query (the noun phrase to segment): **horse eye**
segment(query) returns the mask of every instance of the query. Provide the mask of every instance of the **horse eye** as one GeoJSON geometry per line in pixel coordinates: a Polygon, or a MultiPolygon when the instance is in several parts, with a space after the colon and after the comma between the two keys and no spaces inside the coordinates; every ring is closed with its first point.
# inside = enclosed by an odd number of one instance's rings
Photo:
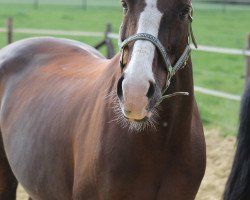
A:
{"type": "Polygon", "coordinates": [[[128,6],[126,2],[125,1],[121,1],[122,6],[125,11],[129,10],[128,9],[128,6]]]}
{"type": "Polygon", "coordinates": [[[191,11],[191,7],[190,6],[186,6],[180,13],[180,18],[182,19],[188,15],[189,15],[191,11]]]}

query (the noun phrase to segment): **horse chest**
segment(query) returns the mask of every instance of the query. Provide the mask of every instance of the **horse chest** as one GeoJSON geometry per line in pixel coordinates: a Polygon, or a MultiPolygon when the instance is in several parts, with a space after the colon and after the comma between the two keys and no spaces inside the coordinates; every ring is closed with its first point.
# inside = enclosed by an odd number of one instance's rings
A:
{"type": "Polygon", "coordinates": [[[151,200],[156,199],[157,194],[161,185],[164,174],[165,173],[164,166],[166,162],[164,154],[159,149],[155,148],[154,150],[148,146],[132,144],[125,140],[123,140],[123,144],[120,144],[119,142],[111,147],[106,146],[100,154],[99,161],[97,168],[97,187],[101,195],[106,197],[104,199],[116,200],[123,199],[132,199],[151,200]]]}

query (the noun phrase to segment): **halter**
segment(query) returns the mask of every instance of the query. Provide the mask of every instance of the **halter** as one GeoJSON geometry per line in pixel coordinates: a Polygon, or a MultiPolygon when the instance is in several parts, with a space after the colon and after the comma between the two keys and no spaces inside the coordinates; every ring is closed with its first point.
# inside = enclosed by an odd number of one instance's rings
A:
{"type": "Polygon", "coordinates": [[[123,71],[124,66],[125,68],[124,59],[123,61],[125,47],[126,47],[132,42],[139,40],[145,40],[151,42],[158,50],[163,59],[165,68],[168,72],[168,73],[165,86],[162,93],[163,94],[160,100],[158,101],[157,106],[164,100],[178,95],[184,95],[186,96],[190,94],[187,92],[177,92],[170,94],[163,95],[166,93],[166,92],[170,84],[172,77],[181,69],[185,67],[190,56],[191,50],[189,43],[191,36],[191,39],[196,48],[197,48],[196,40],[195,40],[192,29],[191,24],[192,20],[193,20],[191,12],[189,16],[190,21],[189,25],[188,42],[188,43],[183,53],[173,67],[171,63],[168,55],[164,47],[158,39],[152,35],[147,33],[139,33],[131,36],[124,40],[119,46],[121,53],[120,62],[120,66],[123,71]]]}

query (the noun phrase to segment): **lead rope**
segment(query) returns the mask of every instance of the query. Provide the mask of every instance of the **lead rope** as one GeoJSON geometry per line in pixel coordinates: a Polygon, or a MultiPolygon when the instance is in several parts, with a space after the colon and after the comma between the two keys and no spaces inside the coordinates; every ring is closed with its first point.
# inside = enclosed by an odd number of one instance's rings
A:
{"type": "Polygon", "coordinates": [[[179,96],[183,95],[181,96],[188,96],[189,94],[189,92],[174,92],[174,93],[166,95],[163,95],[160,100],[156,103],[156,107],[160,105],[161,104],[163,100],[171,98],[172,97],[179,96]]]}

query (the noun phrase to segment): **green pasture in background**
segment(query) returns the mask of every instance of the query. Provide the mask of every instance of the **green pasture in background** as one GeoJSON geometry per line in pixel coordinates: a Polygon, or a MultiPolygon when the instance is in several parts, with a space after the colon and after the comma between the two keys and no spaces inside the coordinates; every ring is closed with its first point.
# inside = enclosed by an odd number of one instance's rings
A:
{"type": "MultiPolygon", "coordinates": [[[[21,28],[51,29],[66,30],[70,30],[100,32],[104,32],[106,23],[111,23],[113,27],[113,31],[117,34],[122,17],[122,9],[118,7],[112,7],[90,6],[85,9],[80,5],[62,6],[64,5],[40,5],[38,9],[34,9],[33,4],[1,4],[0,9],[0,27],[4,27],[6,18],[10,16],[14,18],[14,28],[21,28]]],[[[196,4],[194,3],[195,10],[193,27],[198,43],[202,45],[244,49],[246,46],[246,37],[250,30],[250,7],[244,6],[231,6],[196,4]]],[[[235,56],[194,51],[192,55],[195,85],[210,89],[218,90],[237,95],[241,95],[244,87],[245,59],[243,56],[235,56]]],[[[219,130],[224,135],[235,134],[237,130],[239,106],[239,102],[206,95],[198,93],[196,93],[197,101],[201,112],[202,118],[205,128],[210,128],[219,130]]],[[[74,37],[66,36],[64,37],[75,39],[93,45],[97,44],[103,38],[81,37],[74,37]]],[[[14,34],[14,40],[31,37],[35,35],[19,34],[14,34]]],[[[2,33],[0,39],[0,44],[2,48],[6,43],[6,36],[2,33]]],[[[114,46],[118,42],[114,39],[114,46]]],[[[106,52],[103,48],[101,52],[106,52]]]]}

